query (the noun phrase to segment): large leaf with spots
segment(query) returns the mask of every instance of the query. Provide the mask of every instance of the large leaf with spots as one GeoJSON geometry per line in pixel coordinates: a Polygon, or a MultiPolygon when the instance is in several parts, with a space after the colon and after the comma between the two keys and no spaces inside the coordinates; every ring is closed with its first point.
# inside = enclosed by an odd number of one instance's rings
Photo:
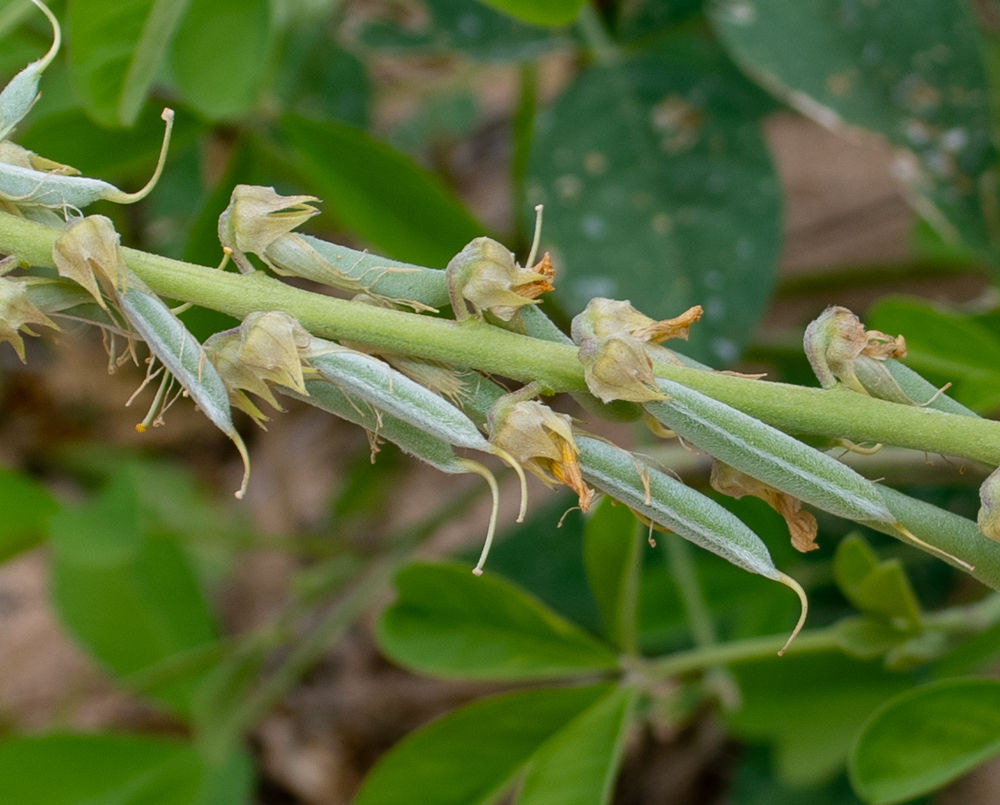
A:
{"type": "Polygon", "coordinates": [[[989,87],[978,35],[967,3],[962,0],[797,0],[718,0],[711,10],[716,30],[746,71],[795,108],[833,130],[849,133],[862,129],[875,133],[899,149],[898,173],[908,186],[917,211],[951,241],[962,240],[988,257],[997,240],[996,154],[990,135],[989,87]]]}
{"type": "Polygon", "coordinates": [[[361,27],[360,38],[365,45],[384,51],[406,54],[439,54],[456,51],[478,61],[507,61],[532,59],[552,49],[572,44],[572,29],[545,28],[525,23],[511,15],[482,4],[465,0],[422,0],[411,5],[418,10],[419,24],[400,21],[388,5],[383,8],[384,18],[376,10],[376,17],[361,27]]]}
{"type": "Polygon", "coordinates": [[[691,332],[690,354],[716,365],[734,360],[754,328],[769,295],[779,248],[780,204],[775,173],[756,121],[767,102],[730,64],[684,40],[674,41],[661,53],[650,53],[625,63],[591,68],[579,75],[554,105],[538,117],[529,162],[529,197],[533,203],[545,203],[544,246],[554,252],[559,273],[555,294],[570,314],[578,313],[594,295],[629,299],[646,314],[660,318],[676,315],[693,304],[703,304],[706,316],[691,332]]]}

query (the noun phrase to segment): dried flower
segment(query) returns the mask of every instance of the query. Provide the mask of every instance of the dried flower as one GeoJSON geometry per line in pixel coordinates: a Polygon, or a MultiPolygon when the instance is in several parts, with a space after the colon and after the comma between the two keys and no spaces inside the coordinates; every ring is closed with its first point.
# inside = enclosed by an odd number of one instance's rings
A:
{"type": "Polygon", "coordinates": [[[764,501],[784,518],[788,526],[793,547],[800,552],[808,552],[819,548],[815,541],[818,529],[816,518],[809,512],[803,510],[801,501],[715,459],[712,466],[710,481],[712,488],[725,495],[738,499],[746,495],[757,497],[764,501]]]}
{"type": "Polygon", "coordinates": [[[250,313],[238,328],[213,335],[205,342],[204,347],[227,387],[233,404],[250,415],[259,424],[266,418],[242,391],[248,391],[262,398],[278,410],[283,410],[268,387],[269,383],[284,386],[302,395],[306,394],[302,352],[311,344],[311,337],[292,316],[281,312],[271,311],[250,313]]]}
{"type": "Polygon", "coordinates": [[[10,258],[8,269],[0,262],[0,343],[9,342],[14,348],[22,362],[25,362],[25,352],[21,333],[35,336],[28,325],[37,325],[50,327],[59,330],[58,326],[33,304],[28,299],[26,283],[18,280],[3,278],[3,274],[15,266],[17,262],[10,258]]]}
{"type": "Polygon", "coordinates": [[[219,218],[218,233],[222,246],[230,251],[234,261],[242,273],[252,273],[255,269],[246,257],[248,253],[256,254],[273,269],[276,268],[265,255],[266,249],[278,238],[290,232],[319,212],[310,202],[317,202],[317,198],[305,195],[283,196],[276,193],[272,187],[237,185],[233,191],[229,205],[219,218]]]}
{"type": "Polygon", "coordinates": [[[54,243],[52,254],[59,275],[75,281],[87,290],[102,308],[107,309],[100,285],[104,283],[110,293],[125,287],[128,271],[121,256],[120,238],[109,218],[96,215],[86,217],[69,227],[54,243]]]}
{"type": "Polygon", "coordinates": [[[595,297],[572,322],[572,338],[580,348],[579,357],[585,368],[585,377],[590,391],[605,403],[615,400],[642,402],[665,399],[656,386],[653,373],[653,359],[666,359],[670,354],[656,344],[670,338],[688,339],[690,325],[700,318],[702,309],[697,305],[678,317],[661,321],[649,318],[634,308],[630,302],[595,297]]]}
{"type": "Polygon", "coordinates": [[[519,308],[535,303],[537,297],[553,288],[554,270],[547,254],[533,270],[517,265],[512,253],[496,241],[484,236],[473,240],[449,262],[446,270],[450,299],[457,319],[464,320],[471,316],[466,302],[471,304],[476,315],[488,311],[503,321],[510,321],[519,308]]]}
{"type": "Polygon", "coordinates": [[[550,487],[556,483],[565,485],[577,493],[581,510],[588,511],[595,493],[584,483],[577,458],[579,452],[573,437],[571,420],[568,415],[556,413],[546,406],[534,400],[515,400],[500,398],[491,409],[488,422],[491,443],[506,452],[550,487]]]}
{"type": "Polygon", "coordinates": [[[887,360],[906,357],[906,345],[903,336],[893,337],[879,331],[867,330],[856,315],[844,307],[830,306],[807,327],[804,337],[804,348],[814,371],[824,388],[831,388],[839,381],[852,390],[879,397],[877,387],[881,381],[894,388],[897,384],[882,363],[887,360]],[[864,365],[866,382],[862,382],[857,373],[858,365],[864,365]]]}

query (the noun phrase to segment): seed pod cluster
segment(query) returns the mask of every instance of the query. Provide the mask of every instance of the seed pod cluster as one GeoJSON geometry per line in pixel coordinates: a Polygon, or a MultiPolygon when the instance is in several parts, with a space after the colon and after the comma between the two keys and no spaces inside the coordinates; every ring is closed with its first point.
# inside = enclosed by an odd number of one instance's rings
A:
{"type": "MultiPolygon", "coordinates": [[[[55,326],[49,314],[87,307],[90,320],[147,344],[151,352],[146,383],[160,377],[152,409],[140,429],[159,421],[176,385],[238,446],[247,466],[241,496],[250,470],[246,449],[232,422],[231,406],[240,407],[261,423],[267,420],[249,394],[278,407],[274,389],[359,425],[370,433],[374,447],[381,437],[445,473],[478,473],[488,481],[495,500],[485,547],[475,572],[480,572],[496,527],[497,485],[491,472],[461,451],[489,452],[507,462],[521,476],[523,518],[525,503],[523,464],[547,483],[569,485],[587,510],[595,488],[619,500],[653,526],[675,532],[744,569],[791,586],[806,604],[801,588],[776,568],[764,543],[733,514],[638,457],[580,432],[573,420],[541,403],[536,383],[511,394],[467,367],[429,364],[412,355],[371,355],[363,344],[337,343],[314,337],[285,311],[256,310],[240,326],[199,344],[170,309],[126,265],[117,235],[107,218],[89,217],[69,227],[59,219],[100,198],[127,204],[144,196],[159,177],[170,134],[173,113],[163,112],[167,125],[160,161],[149,185],[133,195],[32,154],[5,139],[34,103],[40,76],[61,45],[58,26],[49,14],[55,34],[48,54],[19,73],[0,95],[0,201],[22,215],[58,225],[63,232],[52,253],[61,280],[8,279],[0,266],[0,336],[23,355],[21,336],[32,325],[55,326]]],[[[715,486],[731,494],[753,494],[766,499],[799,528],[800,549],[814,548],[815,521],[799,502],[897,533],[935,551],[903,525],[876,486],[837,460],[760,421],[677,382],[657,377],[657,365],[684,364],[711,371],[662,347],[662,340],[685,337],[702,312],[695,306],[673,319],[654,321],[625,301],[595,298],[573,322],[571,342],[537,307],[538,296],[551,289],[555,274],[547,254],[536,263],[539,234],[523,267],[505,246],[488,238],[475,238],[440,271],[357,252],[295,231],[317,214],[316,197],[279,195],[271,188],[240,185],[219,221],[219,242],[244,274],[255,270],[251,255],[280,276],[296,276],[358,294],[354,304],[405,305],[417,312],[437,311],[450,303],[455,319],[477,318],[542,340],[576,344],[593,404],[635,419],[641,414],[716,459],[715,486]]],[[[906,352],[902,338],[866,330],[850,311],[832,307],[807,330],[806,351],[824,387],[837,385],[902,404],[921,404],[972,416],[895,360],[906,352]]],[[[996,539],[996,473],[983,488],[981,529],[996,539]]]]}

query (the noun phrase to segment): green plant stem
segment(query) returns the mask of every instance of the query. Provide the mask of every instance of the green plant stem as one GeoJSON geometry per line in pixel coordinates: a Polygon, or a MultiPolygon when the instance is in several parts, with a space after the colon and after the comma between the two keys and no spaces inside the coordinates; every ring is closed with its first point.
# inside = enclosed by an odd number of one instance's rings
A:
{"type": "Polygon", "coordinates": [[[323,656],[365,612],[387,594],[392,576],[409,559],[413,550],[461,513],[482,496],[483,490],[477,487],[446,502],[429,515],[403,532],[390,553],[372,562],[366,571],[362,572],[305,637],[297,642],[278,668],[269,676],[229,715],[227,729],[230,735],[239,736],[259,722],[323,656]]]}
{"type": "Polygon", "coordinates": [[[577,25],[584,40],[597,63],[604,65],[611,65],[620,61],[621,55],[617,45],[609,34],[599,11],[592,2],[586,2],[581,8],[577,21],[577,25]]]}
{"type": "Polygon", "coordinates": [[[682,603],[695,645],[700,648],[711,646],[717,643],[717,636],[708,607],[704,598],[687,542],[676,534],[665,534],[663,540],[669,569],[678,587],[682,603]]]}
{"type": "MultiPolygon", "coordinates": [[[[696,647],[702,649],[717,645],[718,638],[709,608],[705,599],[694,563],[690,544],[677,534],[665,534],[663,538],[665,554],[671,574],[677,584],[687,621],[696,647]]],[[[742,697],[736,680],[725,666],[720,664],[709,667],[704,680],[705,687],[712,690],[726,709],[733,710],[738,709],[742,697]]]]}
{"type": "Polygon", "coordinates": [[[625,654],[635,656],[639,654],[639,602],[641,591],[641,584],[646,526],[637,520],[634,525],[631,536],[632,542],[628,557],[628,562],[621,595],[622,601],[619,624],[620,634],[620,647],[625,654]]]}
{"type": "MultiPolygon", "coordinates": [[[[240,317],[262,309],[288,312],[316,335],[356,342],[380,350],[401,352],[527,382],[534,380],[553,392],[586,390],[583,371],[574,347],[527,337],[472,320],[462,323],[359,304],[301,290],[258,273],[242,276],[124,248],[125,262],[153,291],[161,295],[240,317]]],[[[1000,465],[1000,422],[952,415],[924,408],[902,406],[842,390],[820,390],[658,363],[655,371],[786,431],[846,438],[856,442],[877,442],[978,460],[992,466],[1000,465]]],[[[52,267],[51,249],[60,231],[0,212],[0,253],[14,254],[24,264],[52,267]]]]}
{"type": "MultiPolygon", "coordinates": [[[[787,635],[777,635],[749,639],[701,647],[673,654],[661,659],[642,664],[636,670],[647,678],[663,679],[702,671],[710,667],[762,659],[777,659],[777,653],[787,640],[787,635]]],[[[829,628],[804,632],[798,635],[785,652],[785,655],[840,651],[840,646],[834,626],[829,628]]]]}
{"type": "MultiPolygon", "coordinates": [[[[777,659],[777,653],[788,638],[783,635],[772,635],[701,647],[673,654],[663,658],[636,662],[631,670],[649,680],[658,680],[702,671],[715,666],[765,659],[777,659]]],[[[958,635],[972,635],[984,632],[1000,621],[1000,595],[993,594],[972,605],[953,607],[924,617],[923,626],[926,631],[938,631],[958,635]]],[[[801,632],[785,651],[785,655],[794,654],[828,653],[843,650],[838,623],[825,628],[801,632]]]]}

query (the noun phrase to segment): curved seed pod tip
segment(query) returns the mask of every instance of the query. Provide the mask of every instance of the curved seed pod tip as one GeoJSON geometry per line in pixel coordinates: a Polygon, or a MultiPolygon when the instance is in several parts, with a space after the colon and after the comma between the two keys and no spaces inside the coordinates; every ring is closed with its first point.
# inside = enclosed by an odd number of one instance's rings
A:
{"type": "Polygon", "coordinates": [[[788,586],[796,592],[802,605],[801,615],[789,641],[797,635],[805,621],[808,608],[807,597],[799,584],[777,569],[765,544],[740,519],[717,503],[666,474],[648,465],[635,455],[597,439],[578,436],[576,441],[580,451],[580,465],[584,478],[600,490],[629,507],[645,522],[675,533],[743,569],[788,586]]]}
{"type": "Polygon", "coordinates": [[[120,204],[130,204],[145,198],[156,185],[162,172],[169,145],[175,115],[171,109],[164,109],[161,116],[166,125],[157,164],[152,176],[144,187],[133,193],[127,193],[105,181],[77,175],[69,175],[63,166],[53,169],[38,169],[38,165],[56,163],[40,162],[32,154],[31,163],[34,167],[26,167],[18,164],[0,163],[0,199],[26,210],[41,208],[66,211],[78,210],[99,200],[105,200],[120,204]]]}
{"type": "Polygon", "coordinates": [[[0,140],[5,139],[15,127],[28,113],[38,97],[38,86],[42,73],[55,57],[61,46],[61,29],[54,15],[40,0],[31,1],[43,12],[52,26],[53,40],[48,52],[39,60],[31,63],[15,76],[0,94],[0,140]]]}

